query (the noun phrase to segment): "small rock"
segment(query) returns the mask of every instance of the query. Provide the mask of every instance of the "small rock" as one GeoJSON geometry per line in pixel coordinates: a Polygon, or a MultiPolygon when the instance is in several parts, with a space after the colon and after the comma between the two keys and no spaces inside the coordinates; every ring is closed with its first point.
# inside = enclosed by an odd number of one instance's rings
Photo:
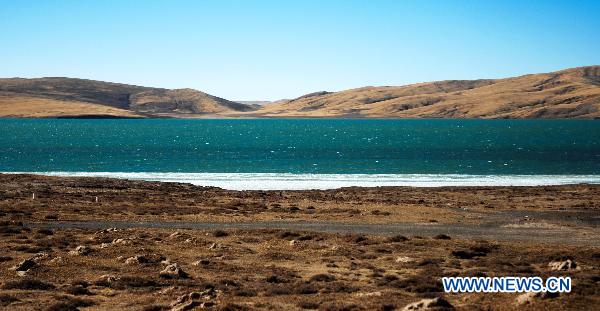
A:
{"type": "Polygon", "coordinates": [[[357,297],[378,297],[382,296],[382,292],[380,291],[374,291],[376,292],[359,293],[356,294],[357,297]]]}
{"type": "Polygon", "coordinates": [[[191,301],[177,305],[172,307],[171,311],[185,311],[192,310],[202,305],[202,302],[194,300],[195,301],[191,301]]]}
{"type": "Polygon", "coordinates": [[[69,254],[71,255],[80,256],[84,256],[90,253],[91,251],[91,249],[90,248],[86,246],[81,245],[77,247],[76,246],[75,250],[70,251],[69,254]]]}
{"type": "Polygon", "coordinates": [[[437,297],[432,299],[423,299],[417,302],[412,303],[404,307],[402,310],[406,311],[413,310],[449,310],[454,309],[452,305],[445,299],[440,297],[437,297]]]}
{"type": "Polygon", "coordinates": [[[556,271],[566,271],[577,270],[579,269],[577,264],[574,260],[568,259],[564,261],[554,261],[549,263],[548,266],[551,270],[556,271]]]}
{"type": "Polygon", "coordinates": [[[31,259],[39,263],[42,259],[45,259],[49,257],[49,254],[44,252],[39,252],[41,253],[36,253],[31,259]]]}
{"type": "Polygon", "coordinates": [[[199,292],[199,297],[200,297],[205,300],[216,298],[218,295],[219,297],[220,292],[219,290],[211,289],[213,288],[209,288],[201,292],[199,292]]]}
{"type": "MultiPolygon", "coordinates": [[[[35,267],[39,266],[40,261],[49,257],[49,253],[40,252],[42,253],[38,253],[31,257],[20,262],[20,263],[10,269],[17,271],[18,272],[26,272],[31,269],[35,267]]],[[[25,275],[25,273],[17,273],[20,275],[25,275]]]]}
{"type": "Polygon", "coordinates": [[[179,297],[172,303],[171,304],[172,307],[188,302],[193,300],[197,300],[200,298],[200,294],[197,292],[192,292],[188,294],[185,294],[179,297]]]}
{"type": "Polygon", "coordinates": [[[107,286],[114,282],[118,281],[119,278],[113,275],[109,274],[106,274],[101,276],[94,282],[96,285],[107,286]]]}
{"type": "Polygon", "coordinates": [[[213,299],[218,296],[218,292],[213,289],[208,289],[201,292],[193,292],[181,296],[175,301],[171,305],[172,311],[176,311],[191,310],[197,307],[209,307],[215,304],[207,300],[213,299]]]}
{"type": "Polygon", "coordinates": [[[54,258],[49,261],[50,264],[62,264],[64,262],[63,258],[59,256],[54,258]]]}
{"type": "Polygon", "coordinates": [[[173,263],[164,268],[159,274],[161,277],[168,278],[188,278],[189,276],[178,264],[174,263],[173,263]]]}
{"type": "Polygon", "coordinates": [[[192,264],[196,266],[205,266],[210,264],[210,261],[206,259],[202,259],[197,261],[196,261],[193,263],[192,264]]]}
{"type": "Polygon", "coordinates": [[[94,236],[97,236],[109,233],[120,231],[120,229],[114,228],[107,228],[109,229],[105,229],[98,231],[96,231],[90,239],[93,240],[97,238],[94,236]]]}
{"type": "Polygon", "coordinates": [[[294,246],[298,244],[298,241],[296,240],[291,240],[289,243],[290,246],[294,246]]]}
{"type": "Polygon", "coordinates": [[[217,243],[213,243],[207,248],[211,250],[221,249],[223,247],[219,244],[217,243]]]}
{"type": "Polygon", "coordinates": [[[112,244],[117,245],[129,245],[133,244],[133,241],[130,239],[114,239],[112,242],[112,244]]]}
{"type": "Polygon", "coordinates": [[[149,263],[149,259],[141,255],[137,255],[126,259],[125,262],[125,264],[130,265],[138,265],[142,264],[149,263]]]}
{"type": "Polygon", "coordinates": [[[13,270],[23,272],[27,271],[33,268],[38,266],[38,263],[34,260],[30,258],[31,259],[26,259],[22,261],[18,264],[16,266],[12,267],[13,270]]]}
{"type": "Polygon", "coordinates": [[[559,293],[541,292],[529,292],[527,293],[519,295],[515,300],[516,305],[523,305],[532,303],[537,300],[554,298],[559,296],[559,293]]]}
{"type": "Polygon", "coordinates": [[[182,236],[182,233],[178,231],[175,232],[170,235],[169,236],[170,239],[176,238],[180,236],[181,234],[182,236]]]}
{"type": "Polygon", "coordinates": [[[169,294],[176,290],[176,287],[175,286],[171,286],[169,287],[168,287],[159,291],[158,293],[162,295],[169,294]]]}
{"type": "Polygon", "coordinates": [[[406,256],[400,256],[395,259],[396,264],[397,263],[406,263],[414,261],[414,259],[406,256]]]}

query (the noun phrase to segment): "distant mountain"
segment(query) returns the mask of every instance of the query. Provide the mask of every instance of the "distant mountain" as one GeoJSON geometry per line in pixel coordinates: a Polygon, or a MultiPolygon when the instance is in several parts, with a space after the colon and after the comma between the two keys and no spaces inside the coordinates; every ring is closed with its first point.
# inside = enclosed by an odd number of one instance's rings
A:
{"type": "Polygon", "coordinates": [[[89,80],[66,78],[23,79],[19,78],[0,79],[0,117],[166,117],[185,118],[218,117],[230,118],[243,117],[287,118],[292,117],[339,118],[343,117],[364,118],[594,118],[600,118],[600,66],[588,66],[548,73],[534,74],[502,79],[462,80],[452,80],[422,83],[403,86],[366,87],[336,92],[315,92],[294,99],[271,102],[234,102],[191,89],[164,89],[89,80]]]}
{"type": "Polygon", "coordinates": [[[242,112],[256,109],[250,106],[230,101],[192,89],[172,89],[154,88],[90,80],[69,78],[45,78],[33,79],[11,78],[9,79],[0,79],[0,116],[21,117],[195,117],[235,112],[242,112]]]}
{"type": "Polygon", "coordinates": [[[334,117],[379,118],[600,118],[600,66],[591,66],[569,69],[550,73],[534,74],[517,77],[501,79],[467,80],[453,80],[423,83],[401,86],[366,87],[331,93],[327,92],[320,92],[308,94],[295,99],[277,102],[245,114],[260,117],[334,117]]]}

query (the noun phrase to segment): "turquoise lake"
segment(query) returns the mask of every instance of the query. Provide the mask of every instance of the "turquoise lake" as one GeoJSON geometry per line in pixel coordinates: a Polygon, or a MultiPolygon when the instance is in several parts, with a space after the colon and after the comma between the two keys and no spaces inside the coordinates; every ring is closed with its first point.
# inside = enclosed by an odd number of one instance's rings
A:
{"type": "Polygon", "coordinates": [[[600,121],[588,120],[370,120],[302,119],[206,120],[155,119],[143,120],[108,119],[0,119],[0,171],[9,172],[178,172],[203,173],[381,174],[470,174],[474,175],[539,174],[562,175],[577,174],[600,175],[600,121]]]}

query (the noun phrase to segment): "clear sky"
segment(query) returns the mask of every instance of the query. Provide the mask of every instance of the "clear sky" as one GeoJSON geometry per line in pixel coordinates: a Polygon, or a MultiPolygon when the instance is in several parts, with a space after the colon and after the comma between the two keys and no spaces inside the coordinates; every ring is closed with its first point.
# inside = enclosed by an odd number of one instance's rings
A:
{"type": "Polygon", "coordinates": [[[0,0],[0,77],[68,76],[159,87],[176,88],[190,87],[233,100],[271,100],[296,97],[306,93],[323,90],[333,91],[369,85],[397,85],[434,80],[492,78],[551,71],[578,66],[600,64],[600,1],[405,1],[397,0],[329,1],[325,0],[229,1],[78,0],[62,1],[0,0]]]}

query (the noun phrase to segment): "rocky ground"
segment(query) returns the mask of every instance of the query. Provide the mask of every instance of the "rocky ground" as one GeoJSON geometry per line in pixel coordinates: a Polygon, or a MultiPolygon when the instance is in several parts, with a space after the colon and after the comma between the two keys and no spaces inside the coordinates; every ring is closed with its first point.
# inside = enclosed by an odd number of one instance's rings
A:
{"type": "Polygon", "coordinates": [[[525,307],[542,310],[594,309],[600,302],[600,248],[597,244],[600,187],[588,185],[552,187],[498,188],[436,188],[430,189],[396,188],[368,189],[354,188],[326,191],[260,191],[236,192],[188,185],[85,178],[58,178],[23,175],[0,175],[0,308],[14,310],[185,310],[206,308],[220,310],[271,309],[370,310],[435,309],[475,309],[511,310],[525,307]],[[477,236],[466,237],[452,232],[431,234],[380,232],[322,232],[326,230],[238,228],[233,227],[194,229],[172,228],[79,228],[55,225],[74,220],[85,222],[104,220],[190,222],[315,221],[343,222],[349,225],[407,223],[435,226],[497,227],[512,230],[551,228],[581,235],[575,244],[548,234],[547,241],[507,240],[477,236]],[[572,276],[573,292],[559,295],[499,294],[444,294],[441,286],[441,276],[572,276]]]}

